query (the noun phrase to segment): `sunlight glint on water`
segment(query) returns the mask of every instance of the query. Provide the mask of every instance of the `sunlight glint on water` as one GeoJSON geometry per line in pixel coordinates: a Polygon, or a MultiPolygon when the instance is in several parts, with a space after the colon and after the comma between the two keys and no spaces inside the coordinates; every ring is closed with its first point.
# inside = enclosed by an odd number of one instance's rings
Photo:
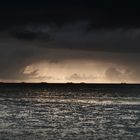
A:
{"type": "Polygon", "coordinates": [[[106,88],[105,90],[101,88],[97,89],[91,87],[91,89],[76,90],[64,88],[36,88],[32,87],[28,88],[22,87],[23,88],[17,87],[11,88],[0,87],[0,139],[13,139],[11,140],[20,139],[38,139],[42,140],[49,139],[110,139],[125,139],[123,140],[132,139],[139,140],[140,136],[140,102],[139,87],[133,96],[127,91],[120,89],[119,88],[120,92],[114,94],[114,88],[110,89],[106,88]]]}

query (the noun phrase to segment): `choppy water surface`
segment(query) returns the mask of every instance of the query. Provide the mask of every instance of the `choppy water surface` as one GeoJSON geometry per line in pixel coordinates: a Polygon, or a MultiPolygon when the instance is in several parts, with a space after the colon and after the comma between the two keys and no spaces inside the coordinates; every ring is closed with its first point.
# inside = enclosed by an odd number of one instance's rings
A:
{"type": "Polygon", "coordinates": [[[24,139],[29,140],[38,140],[61,139],[86,139],[103,140],[107,139],[113,140],[117,139],[126,140],[140,140],[140,85],[98,85],[69,85],[56,85],[52,86],[38,85],[5,85],[1,84],[0,87],[0,140],[20,140],[24,139]]]}

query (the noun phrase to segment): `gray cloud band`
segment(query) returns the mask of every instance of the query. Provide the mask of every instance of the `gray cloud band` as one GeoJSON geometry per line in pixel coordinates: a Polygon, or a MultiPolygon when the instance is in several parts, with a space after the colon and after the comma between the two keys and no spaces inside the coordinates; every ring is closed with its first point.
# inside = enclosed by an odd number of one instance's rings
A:
{"type": "Polygon", "coordinates": [[[106,76],[110,79],[115,79],[119,78],[114,76],[116,73],[120,75],[125,75],[129,76],[136,81],[140,81],[140,78],[138,73],[140,69],[139,63],[140,57],[139,52],[140,54],[140,33],[139,29],[130,29],[126,30],[122,29],[116,29],[108,30],[104,29],[100,30],[95,30],[87,31],[87,27],[89,26],[89,21],[78,21],[76,22],[71,22],[60,27],[55,26],[54,24],[50,25],[49,24],[45,25],[35,25],[31,24],[22,26],[19,31],[17,28],[12,28],[8,30],[1,32],[0,43],[0,66],[1,64],[0,71],[0,78],[5,79],[16,80],[14,79],[22,80],[30,78],[30,76],[36,74],[36,69],[35,72],[27,75],[23,73],[26,66],[39,62],[45,61],[48,63],[55,63],[55,62],[59,63],[69,61],[80,60],[78,61],[84,60],[88,61],[91,60],[99,62],[112,63],[116,65],[122,65],[129,69],[124,72],[126,73],[122,73],[113,67],[114,68],[109,68],[106,72],[106,76]]]}

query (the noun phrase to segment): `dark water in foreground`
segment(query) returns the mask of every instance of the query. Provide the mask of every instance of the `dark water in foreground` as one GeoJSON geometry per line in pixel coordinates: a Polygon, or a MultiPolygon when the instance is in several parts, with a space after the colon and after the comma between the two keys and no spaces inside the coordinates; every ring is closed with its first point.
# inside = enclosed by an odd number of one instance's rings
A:
{"type": "Polygon", "coordinates": [[[12,84],[0,84],[0,140],[36,140],[67,139],[77,139],[108,140],[140,140],[140,85],[83,85],[73,85],[71,84],[63,85],[27,84],[12,84]]]}

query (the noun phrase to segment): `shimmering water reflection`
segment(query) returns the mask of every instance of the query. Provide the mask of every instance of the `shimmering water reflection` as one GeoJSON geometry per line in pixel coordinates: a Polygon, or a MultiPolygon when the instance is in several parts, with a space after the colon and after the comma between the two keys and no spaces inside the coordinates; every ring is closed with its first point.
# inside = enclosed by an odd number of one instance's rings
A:
{"type": "Polygon", "coordinates": [[[29,140],[37,140],[60,139],[95,139],[108,139],[112,140],[116,139],[129,140],[140,140],[140,100],[139,96],[132,97],[128,96],[122,97],[124,96],[115,97],[111,96],[106,93],[106,96],[101,97],[97,97],[91,93],[91,96],[73,96],[72,94],[76,95],[75,92],[71,92],[71,96],[67,97],[67,90],[59,91],[62,94],[59,96],[53,93],[54,91],[43,90],[39,89],[23,89],[18,90],[18,88],[6,89],[2,88],[0,95],[0,140],[8,139],[9,140],[20,140],[24,139],[29,140]]]}

